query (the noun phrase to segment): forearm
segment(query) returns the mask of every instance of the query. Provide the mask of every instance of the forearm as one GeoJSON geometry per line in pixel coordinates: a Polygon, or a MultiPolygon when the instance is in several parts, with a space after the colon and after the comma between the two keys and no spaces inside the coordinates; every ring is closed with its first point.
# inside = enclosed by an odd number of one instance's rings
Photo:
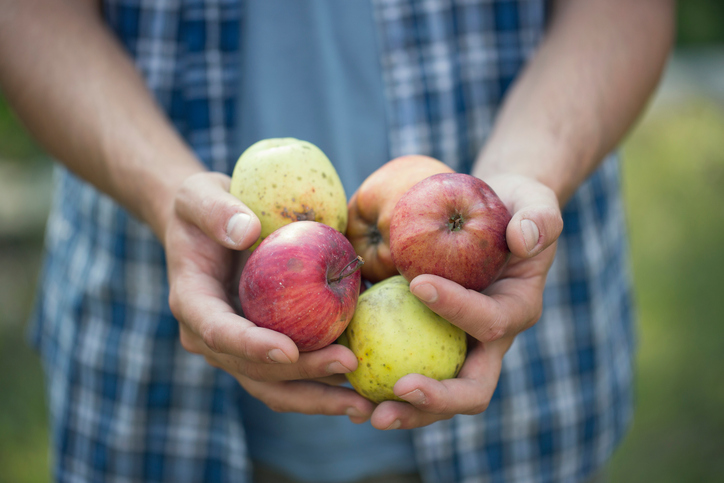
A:
{"type": "Polygon", "coordinates": [[[473,173],[483,179],[499,173],[515,173],[533,177],[554,190],[562,206],[606,155],[617,145],[636,119],[658,82],[673,39],[673,2],[666,0],[566,0],[556,2],[547,34],[540,47],[506,98],[488,142],[478,157],[473,173]]]}
{"type": "Polygon", "coordinates": [[[0,86],[19,117],[48,152],[77,174],[117,200],[130,211],[151,225],[155,233],[162,239],[175,190],[187,176],[204,169],[176,133],[151,96],[129,58],[103,24],[98,9],[90,7],[88,1],[75,3],[51,1],[24,0],[20,2],[0,2],[0,86]]]}

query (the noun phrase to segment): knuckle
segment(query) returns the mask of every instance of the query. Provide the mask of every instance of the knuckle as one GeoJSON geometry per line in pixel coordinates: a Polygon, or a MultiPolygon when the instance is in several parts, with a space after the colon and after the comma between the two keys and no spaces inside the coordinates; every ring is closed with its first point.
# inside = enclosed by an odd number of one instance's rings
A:
{"type": "Polygon", "coordinates": [[[501,323],[497,323],[487,329],[486,334],[484,339],[488,342],[492,342],[497,340],[501,338],[506,335],[506,329],[501,323]]]}
{"type": "Polygon", "coordinates": [[[175,287],[171,286],[168,299],[169,307],[171,311],[175,318],[179,319],[181,311],[180,302],[180,298],[176,292],[175,287]]]}
{"type": "Polygon", "coordinates": [[[184,179],[177,191],[173,201],[174,205],[173,207],[175,212],[183,216],[186,212],[189,204],[194,197],[197,190],[194,186],[198,178],[198,174],[194,174],[184,179]]]}
{"type": "Polygon", "coordinates": [[[555,225],[556,233],[558,236],[562,232],[564,223],[563,220],[561,211],[557,211],[555,217],[555,225]]]}
{"type": "Polygon", "coordinates": [[[202,203],[202,209],[201,216],[199,221],[208,224],[215,236],[219,239],[223,239],[225,236],[225,227],[227,219],[231,217],[231,213],[227,213],[227,204],[218,198],[209,198],[202,203]]]}
{"type": "Polygon", "coordinates": [[[437,420],[448,420],[452,419],[455,415],[456,414],[449,413],[447,414],[442,414],[437,416],[436,419],[437,420]]]}
{"type": "Polygon", "coordinates": [[[311,367],[303,363],[298,366],[298,374],[300,379],[314,379],[321,376],[327,375],[326,373],[322,373],[322,371],[318,371],[311,367]]]}
{"type": "Polygon", "coordinates": [[[541,293],[534,302],[532,302],[528,307],[522,318],[520,328],[521,330],[525,330],[533,326],[539,321],[543,314],[543,298],[541,293]]]}
{"type": "Polygon", "coordinates": [[[461,322],[465,316],[465,312],[462,304],[454,304],[447,310],[446,310],[444,318],[450,322],[454,324],[461,322]]]}
{"type": "Polygon", "coordinates": [[[336,397],[337,391],[333,386],[324,386],[322,389],[321,394],[317,401],[316,406],[313,411],[317,414],[334,415],[342,415],[349,404],[345,401],[336,397]]]}
{"type": "Polygon", "coordinates": [[[547,226],[549,232],[545,233],[551,242],[560,235],[563,227],[563,220],[561,210],[551,206],[546,206],[541,210],[541,214],[545,222],[544,226],[547,226]]]}
{"type": "Polygon", "coordinates": [[[546,185],[540,184],[539,184],[537,188],[541,190],[541,194],[547,197],[548,199],[552,201],[556,201],[557,200],[557,196],[555,191],[550,187],[546,185]]]}
{"type": "Polygon", "coordinates": [[[539,321],[543,314],[543,309],[541,303],[534,308],[533,313],[530,319],[529,318],[529,322],[528,326],[532,326],[533,325],[539,321]]]}
{"type": "Polygon", "coordinates": [[[207,326],[203,329],[202,334],[202,339],[205,345],[213,352],[218,353],[217,344],[216,338],[217,338],[216,330],[212,324],[207,324],[207,326]]]}
{"type": "Polygon", "coordinates": [[[268,408],[277,413],[282,413],[289,412],[289,409],[287,403],[281,400],[274,398],[267,401],[264,401],[268,408]]]}
{"type": "Polygon", "coordinates": [[[205,361],[210,365],[215,368],[221,369],[222,367],[216,360],[208,356],[204,356],[205,361]]]}
{"type": "Polygon", "coordinates": [[[489,401],[487,400],[482,400],[463,413],[463,414],[470,415],[474,415],[479,414],[487,410],[489,406],[489,401]]]}
{"type": "Polygon", "coordinates": [[[246,361],[235,357],[230,357],[229,367],[223,368],[228,372],[232,373],[236,376],[237,375],[241,375],[250,379],[247,375],[249,371],[250,364],[246,361]]]}
{"type": "Polygon", "coordinates": [[[181,329],[179,335],[180,343],[184,350],[191,353],[197,354],[201,354],[201,352],[198,348],[196,339],[191,335],[186,332],[188,331],[181,329]]]}
{"type": "Polygon", "coordinates": [[[505,336],[507,332],[509,322],[506,317],[502,312],[498,312],[491,317],[489,325],[482,329],[482,336],[479,340],[483,342],[492,342],[505,336]]]}
{"type": "Polygon", "coordinates": [[[255,364],[246,364],[244,365],[240,365],[239,370],[243,375],[252,380],[258,382],[264,382],[268,379],[265,375],[261,365],[255,364]]]}
{"type": "Polygon", "coordinates": [[[241,358],[250,362],[263,361],[268,361],[268,357],[265,353],[263,357],[259,356],[255,356],[254,346],[253,341],[253,335],[251,336],[248,335],[247,331],[244,331],[242,336],[235,340],[238,345],[239,353],[238,353],[241,358]]]}
{"type": "Polygon", "coordinates": [[[434,413],[440,415],[451,414],[456,411],[453,411],[450,403],[444,400],[436,403],[432,402],[429,402],[425,404],[419,405],[424,411],[434,413]]]}

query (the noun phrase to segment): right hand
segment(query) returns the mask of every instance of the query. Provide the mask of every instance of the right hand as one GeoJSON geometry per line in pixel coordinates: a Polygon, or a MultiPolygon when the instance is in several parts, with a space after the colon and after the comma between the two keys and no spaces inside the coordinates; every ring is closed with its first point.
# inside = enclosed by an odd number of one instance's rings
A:
{"type": "Polygon", "coordinates": [[[202,172],[188,177],[177,192],[164,235],[170,288],[169,302],[172,312],[179,323],[181,344],[188,351],[205,357],[208,363],[229,373],[252,395],[276,411],[332,415],[348,415],[353,422],[367,421],[375,406],[354,391],[337,385],[345,380],[343,374],[356,369],[357,359],[349,349],[335,343],[320,350],[301,354],[292,340],[283,334],[258,326],[238,315],[238,284],[244,257],[249,253],[242,251],[253,245],[260,233],[260,222],[251,210],[229,192],[230,177],[220,173],[202,172]]]}

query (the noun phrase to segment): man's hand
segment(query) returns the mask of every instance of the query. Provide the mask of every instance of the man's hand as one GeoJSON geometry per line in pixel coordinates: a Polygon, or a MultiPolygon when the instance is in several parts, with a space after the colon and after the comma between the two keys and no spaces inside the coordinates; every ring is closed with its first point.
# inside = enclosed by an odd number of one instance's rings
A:
{"type": "Polygon", "coordinates": [[[248,392],[275,410],[312,414],[347,415],[356,423],[368,420],[374,405],[350,389],[333,385],[345,380],[341,374],[355,370],[357,363],[355,355],[347,348],[334,344],[318,351],[300,354],[294,342],[285,335],[256,325],[238,315],[238,281],[246,252],[241,251],[251,246],[260,234],[260,222],[251,210],[228,192],[230,179],[224,174],[203,172],[189,177],[178,191],[164,237],[168,264],[171,310],[179,322],[181,343],[186,350],[204,356],[209,363],[233,375],[248,392]]]}
{"type": "Polygon", "coordinates": [[[411,281],[410,290],[438,314],[461,328],[470,335],[470,350],[458,378],[438,381],[416,374],[405,376],[395,384],[394,393],[411,404],[389,401],[381,403],[374,411],[371,422],[378,429],[413,428],[427,425],[442,419],[448,419],[457,414],[478,414],[486,409],[497,385],[503,357],[518,333],[532,326],[541,316],[543,291],[547,274],[555,255],[556,241],[562,230],[562,220],[557,198],[551,190],[533,179],[515,175],[499,175],[485,180],[503,200],[513,215],[506,232],[507,243],[513,255],[499,278],[482,293],[469,290],[451,281],[432,275],[420,275],[411,281]]]}

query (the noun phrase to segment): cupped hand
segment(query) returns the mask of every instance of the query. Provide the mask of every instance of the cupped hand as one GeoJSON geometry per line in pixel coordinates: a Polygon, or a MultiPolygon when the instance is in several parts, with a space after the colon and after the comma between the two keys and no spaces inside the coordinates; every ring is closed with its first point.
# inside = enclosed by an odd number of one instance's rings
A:
{"type": "Polygon", "coordinates": [[[413,428],[427,425],[442,419],[448,419],[457,414],[478,414],[486,409],[497,385],[503,358],[517,334],[530,327],[540,318],[546,277],[555,256],[556,242],[562,230],[562,219],[558,201],[552,190],[531,178],[515,175],[499,175],[484,180],[494,189],[513,215],[505,234],[512,256],[498,280],[481,293],[466,289],[454,282],[432,275],[420,275],[411,281],[410,290],[431,309],[469,334],[469,354],[457,378],[438,381],[416,374],[406,375],[395,384],[394,393],[411,404],[392,401],[383,402],[375,410],[371,418],[372,425],[379,429],[413,428]]]}
{"type": "Polygon", "coordinates": [[[260,327],[238,315],[238,281],[247,249],[257,240],[260,232],[259,220],[249,208],[229,193],[230,178],[220,173],[203,172],[188,177],[177,193],[164,236],[170,288],[169,303],[173,314],[179,322],[181,343],[186,350],[204,356],[208,363],[233,375],[248,392],[275,410],[299,412],[310,414],[347,415],[356,423],[370,418],[374,405],[351,390],[335,385],[344,379],[341,374],[355,370],[357,363],[355,355],[345,347],[335,344],[317,351],[300,354],[294,342],[283,334],[260,327]]]}

